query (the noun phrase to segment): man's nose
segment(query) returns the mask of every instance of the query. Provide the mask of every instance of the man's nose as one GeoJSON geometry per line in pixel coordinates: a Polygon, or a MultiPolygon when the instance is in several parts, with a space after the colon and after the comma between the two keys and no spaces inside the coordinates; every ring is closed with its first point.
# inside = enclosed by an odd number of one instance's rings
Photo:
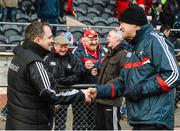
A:
{"type": "Polygon", "coordinates": [[[98,41],[94,40],[92,41],[93,45],[97,44],[97,42],[98,41]]]}
{"type": "Polygon", "coordinates": [[[54,43],[54,39],[52,37],[51,39],[51,43],[54,43]]]}
{"type": "Polygon", "coordinates": [[[67,48],[62,48],[62,51],[66,51],[67,48]]]}

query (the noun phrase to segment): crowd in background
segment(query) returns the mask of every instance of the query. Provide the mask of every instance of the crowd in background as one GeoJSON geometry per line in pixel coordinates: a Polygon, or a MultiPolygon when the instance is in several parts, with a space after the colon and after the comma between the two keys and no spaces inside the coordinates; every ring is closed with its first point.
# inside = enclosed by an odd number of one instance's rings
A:
{"type": "MultiPolygon", "coordinates": [[[[114,17],[119,18],[122,12],[123,11],[132,3],[136,3],[143,7],[145,11],[147,16],[151,16],[152,22],[153,25],[162,24],[169,25],[172,29],[174,25],[180,19],[180,15],[179,8],[180,4],[179,0],[116,0],[116,4],[115,9],[111,11],[114,12],[114,17]]],[[[77,2],[77,0],[30,0],[32,3],[32,5],[29,5],[27,13],[30,15],[35,12],[37,13],[38,17],[39,18],[43,20],[48,20],[44,18],[60,18],[61,23],[64,15],[70,15],[76,17],[76,13],[73,7],[74,3],[72,2],[77,2]]],[[[2,21],[8,21],[8,15],[6,14],[12,14],[9,16],[12,16],[10,20],[11,21],[15,22],[16,8],[21,8],[22,6],[21,5],[23,0],[0,0],[0,4],[2,12],[2,21]]],[[[107,0],[106,0],[102,2],[106,3],[104,4],[109,4],[107,0]]],[[[60,22],[55,22],[55,20],[49,21],[53,23],[58,23],[60,22]]]]}

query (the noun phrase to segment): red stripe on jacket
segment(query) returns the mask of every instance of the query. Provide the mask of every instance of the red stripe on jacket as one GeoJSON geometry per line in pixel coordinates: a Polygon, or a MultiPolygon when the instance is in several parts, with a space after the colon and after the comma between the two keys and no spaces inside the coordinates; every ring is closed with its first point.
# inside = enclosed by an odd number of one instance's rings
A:
{"type": "Polygon", "coordinates": [[[164,92],[168,92],[170,89],[170,88],[164,80],[159,76],[157,76],[156,79],[161,88],[164,92]]]}
{"type": "Polygon", "coordinates": [[[110,82],[110,86],[112,90],[111,93],[111,98],[114,98],[115,96],[115,88],[113,84],[111,83],[110,82]]]}
{"type": "Polygon", "coordinates": [[[147,62],[151,62],[150,61],[148,57],[146,57],[141,61],[137,62],[129,63],[124,64],[124,68],[128,69],[129,68],[134,68],[139,67],[143,65],[147,62]]]}
{"type": "Polygon", "coordinates": [[[82,62],[85,63],[86,61],[90,61],[94,64],[98,62],[97,61],[96,59],[84,58],[82,58],[82,62]]]}

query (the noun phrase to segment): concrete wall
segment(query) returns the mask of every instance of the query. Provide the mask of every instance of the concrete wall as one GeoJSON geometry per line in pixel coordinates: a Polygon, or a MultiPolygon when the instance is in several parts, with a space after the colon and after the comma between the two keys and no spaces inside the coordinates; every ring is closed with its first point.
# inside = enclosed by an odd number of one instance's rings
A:
{"type": "Polygon", "coordinates": [[[7,95],[6,97],[7,91],[7,87],[6,89],[7,85],[7,76],[8,68],[12,59],[13,55],[12,53],[5,52],[1,53],[3,52],[0,52],[0,110],[3,108],[7,101],[7,95]]]}
{"type": "Polygon", "coordinates": [[[12,59],[13,55],[12,53],[8,55],[7,53],[5,54],[0,53],[0,87],[8,86],[7,85],[7,76],[8,68],[12,59]]]}

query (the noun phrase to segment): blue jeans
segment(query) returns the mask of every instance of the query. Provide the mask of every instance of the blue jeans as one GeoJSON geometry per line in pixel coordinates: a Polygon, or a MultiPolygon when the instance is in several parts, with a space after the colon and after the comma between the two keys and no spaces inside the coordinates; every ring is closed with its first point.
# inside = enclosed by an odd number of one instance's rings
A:
{"type": "Polygon", "coordinates": [[[17,11],[16,7],[4,7],[6,8],[2,8],[2,22],[7,22],[8,20],[9,18],[11,22],[16,22],[16,15],[17,11]]]}
{"type": "MultiPolygon", "coordinates": [[[[45,18],[41,18],[42,22],[46,22],[50,24],[58,24],[58,18],[47,18],[43,17],[45,18]]],[[[53,36],[57,35],[56,34],[56,27],[53,27],[52,32],[53,36]]]]}

